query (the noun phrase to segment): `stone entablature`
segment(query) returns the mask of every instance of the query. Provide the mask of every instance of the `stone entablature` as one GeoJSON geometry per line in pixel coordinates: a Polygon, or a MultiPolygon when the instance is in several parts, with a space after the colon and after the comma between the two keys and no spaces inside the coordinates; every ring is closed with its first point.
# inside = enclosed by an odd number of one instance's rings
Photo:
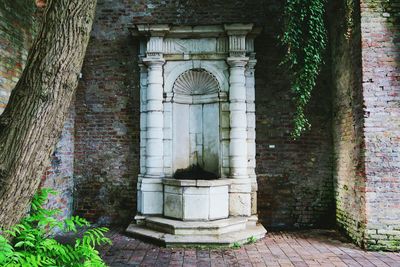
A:
{"type": "Polygon", "coordinates": [[[260,28],[253,27],[253,24],[231,24],[227,25],[193,26],[146,25],[138,25],[133,31],[133,35],[138,36],[146,36],[148,41],[141,42],[140,49],[141,56],[154,57],[162,55],[164,59],[169,60],[210,59],[214,60],[225,59],[228,55],[233,56],[251,56],[254,52],[254,39],[260,32],[260,28]]]}

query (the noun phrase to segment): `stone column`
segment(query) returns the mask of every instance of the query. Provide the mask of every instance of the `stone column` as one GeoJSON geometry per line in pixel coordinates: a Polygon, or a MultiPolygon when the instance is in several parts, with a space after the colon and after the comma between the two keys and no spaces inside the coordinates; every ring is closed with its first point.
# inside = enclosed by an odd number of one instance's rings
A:
{"type": "Polygon", "coordinates": [[[247,58],[228,58],[228,62],[230,66],[230,90],[229,94],[230,108],[230,124],[231,128],[230,133],[230,159],[231,177],[238,179],[248,179],[247,166],[247,125],[246,102],[245,72],[245,66],[247,63],[247,58]]]}
{"type": "Polygon", "coordinates": [[[146,119],[147,89],[147,68],[142,62],[140,58],[139,69],[140,67],[140,173],[138,177],[137,186],[137,210],[140,214],[142,211],[142,194],[140,190],[141,188],[141,182],[146,172],[145,163],[146,165],[146,130],[147,132],[146,119]]]}
{"type": "Polygon", "coordinates": [[[146,161],[145,165],[146,171],[146,178],[157,178],[162,177],[163,173],[163,84],[162,67],[165,61],[162,59],[153,59],[145,58],[144,61],[148,68],[148,77],[147,98],[146,107],[147,111],[146,122],[147,129],[146,148],[146,161]]]}
{"type": "Polygon", "coordinates": [[[255,105],[255,81],[254,74],[256,61],[253,56],[250,56],[250,59],[247,65],[245,74],[246,78],[246,96],[247,118],[247,146],[248,168],[248,174],[251,181],[251,214],[253,215],[257,214],[257,179],[255,171],[256,165],[255,157],[256,155],[256,144],[255,140],[256,136],[256,128],[255,105]]]}
{"type": "Polygon", "coordinates": [[[141,62],[140,64],[139,62],[140,74],[140,89],[141,87],[140,94],[140,175],[143,176],[146,172],[145,163],[146,165],[146,137],[147,125],[146,127],[147,120],[146,116],[147,108],[146,109],[147,103],[147,81],[148,77],[147,72],[147,67],[141,62]]]}
{"type": "Polygon", "coordinates": [[[257,215],[257,195],[258,187],[256,174],[255,170],[256,166],[256,144],[255,140],[256,136],[256,127],[255,104],[255,66],[256,64],[254,44],[255,37],[261,32],[261,28],[254,27],[246,38],[246,52],[249,57],[249,61],[246,67],[246,92],[247,114],[247,125],[248,165],[248,171],[249,177],[251,181],[251,215],[257,215]]]}
{"type": "Polygon", "coordinates": [[[145,94],[146,98],[145,104],[146,110],[145,122],[146,128],[145,164],[144,165],[145,174],[140,178],[138,191],[139,191],[140,198],[138,210],[144,215],[159,214],[163,214],[163,190],[162,179],[164,175],[163,152],[163,128],[164,124],[163,115],[163,66],[165,62],[162,55],[163,43],[163,38],[159,36],[151,36],[147,44],[147,49],[146,56],[142,61],[147,67],[147,87],[141,88],[146,90],[145,94]]]}
{"type": "Polygon", "coordinates": [[[247,142],[247,126],[246,86],[245,67],[249,61],[246,55],[246,34],[252,29],[252,25],[235,24],[237,25],[226,25],[225,28],[229,37],[229,52],[230,56],[227,60],[230,67],[230,76],[229,80],[230,86],[229,93],[230,109],[230,145],[229,150],[230,162],[230,166],[232,182],[230,189],[230,216],[251,216],[251,182],[248,173],[248,158],[247,153],[248,149],[247,142]]]}

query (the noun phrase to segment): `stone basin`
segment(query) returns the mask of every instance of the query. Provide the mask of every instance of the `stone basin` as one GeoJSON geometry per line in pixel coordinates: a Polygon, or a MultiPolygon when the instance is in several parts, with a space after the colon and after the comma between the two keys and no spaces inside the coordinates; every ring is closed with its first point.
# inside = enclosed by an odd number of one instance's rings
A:
{"type": "Polygon", "coordinates": [[[201,180],[191,180],[163,179],[164,189],[164,217],[171,218],[187,221],[208,221],[228,218],[229,214],[229,186],[231,182],[229,179],[201,180]]]}

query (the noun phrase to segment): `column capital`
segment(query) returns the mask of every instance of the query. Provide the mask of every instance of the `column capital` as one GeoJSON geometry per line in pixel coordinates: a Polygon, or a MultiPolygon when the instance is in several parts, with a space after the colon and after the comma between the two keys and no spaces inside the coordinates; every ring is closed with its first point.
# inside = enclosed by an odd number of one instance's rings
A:
{"type": "Polygon", "coordinates": [[[140,60],[138,64],[140,71],[141,72],[147,72],[147,68],[146,64],[144,64],[143,60],[140,60]]]}
{"type": "Polygon", "coordinates": [[[248,62],[247,67],[249,69],[254,69],[257,62],[258,61],[254,59],[250,59],[248,62]]]}
{"type": "Polygon", "coordinates": [[[229,53],[231,57],[241,57],[246,55],[246,35],[252,30],[253,26],[253,24],[231,24],[227,25],[224,25],[225,30],[229,38],[229,53]]]}
{"type": "Polygon", "coordinates": [[[144,57],[142,61],[144,65],[149,66],[147,67],[158,66],[163,66],[165,64],[165,60],[164,59],[160,57],[154,58],[150,57],[150,58],[148,57],[144,57]]]}
{"type": "Polygon", "coordinates": [[[225,23],[224,28],[226,32],[229,36],[234,35],[240,35],[244,36],[248,34],[253,29],[253,25],[252,23],[248,24],[237,23],[235,24],[226,24],[225,23]]]}
{"type": "Polygon", "coordinates": [[[244,67],[248,64],[249,58],[247,57],[228,57],[227,59],[227,63],[231,66],[229,67],[244,67]]]}

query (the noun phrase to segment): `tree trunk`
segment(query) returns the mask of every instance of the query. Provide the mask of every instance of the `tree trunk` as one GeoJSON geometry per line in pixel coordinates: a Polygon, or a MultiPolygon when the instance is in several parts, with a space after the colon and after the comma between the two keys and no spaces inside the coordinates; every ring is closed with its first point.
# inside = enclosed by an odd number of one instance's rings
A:
{"type": "Polygon", "coordinates": [[[18,222],[25,214],[32,197],[38,187],[40,179],[48,165],[50,156],[61,133],[63,125],[77,85],[92,25],[97,0],[49,0],[47,4],[39,33],[30,51],[26,66],[19,81],[12,92],[4,113],[0,117],[0,227],[6,228],[18,222]]]}

